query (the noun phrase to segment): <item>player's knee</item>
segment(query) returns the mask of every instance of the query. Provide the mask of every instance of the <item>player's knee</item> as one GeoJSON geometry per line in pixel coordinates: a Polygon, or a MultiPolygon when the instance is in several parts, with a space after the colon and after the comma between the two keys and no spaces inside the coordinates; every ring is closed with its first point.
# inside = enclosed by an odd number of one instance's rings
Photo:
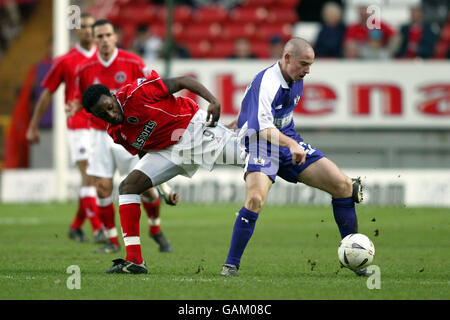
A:
{"type": "Polygon", "coordinates": [[[119,186],[118,190],[120,195],[127,194],[137,194],[132,192],[133,190],[132,186],[124,179],[119,185],[119,186]]]}
{"type": "Polygon", "coordinates": [[[344,176],[336,182],[333,187],[333,192],[332,196],[335,198],[346,198],[352,196],[352,182],[350,178],[346,176],[344,176]]]}
{"type": "Polygon", "coordinates": [[[252,193],[249,193],[246,200],[245,207],[254,212],[260,213],[259,212],[261,211],[264,204],[264,198],[260,193],[254,192],[250,192],[252,193]]]}
{"type": "Polygon", "coordinates": [[[99,180],[101,181],[96,181],[95,186],[96,186],[97,194],[99,198],[105,198],[109,197],[112,193],[112,184],[99,180]]]}

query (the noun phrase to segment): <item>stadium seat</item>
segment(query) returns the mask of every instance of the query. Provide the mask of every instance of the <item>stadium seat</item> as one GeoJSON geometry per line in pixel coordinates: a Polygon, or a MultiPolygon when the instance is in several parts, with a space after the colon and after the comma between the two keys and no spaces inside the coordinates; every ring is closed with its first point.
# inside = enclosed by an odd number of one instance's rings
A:
{"type": "Polygon", "coordinates": [[[277,2],[278,1],[272,0],[243,0],[241,4],[241,6],[250,7],[266,7],[266,8],[277,2]]]}
{"type": "Polygon", "coordinates": [[[209,5],[211,6],[207,6],[201,7],[194,12],[193,17],[193,21],[197,23],[223,23],[227,21],[228,19],[228,11],[224,8],[220,6],[219,6],[209,5]]]}
{"type": "Polygon", "coordinates": [[[286,8],[292,9],[295,10],[297,5],[299,4],[301,0],[277,0],[276,2],[277,6],[281,8],[281,7],[286,8]]]}
{"type": "Polygon", "coordinates": [[[297,15],[296,11],[292,10],[288,8],[274,8],[270,10],[269,9],[268,14],[267,21],[270,23],[294,23],[298,21],[299,19],[297,15]]]}
{"type": "Polygon", "coordinates": [[[126,6],[121,9],[119,14],[121,22],[126,23],[131,22],[137,25],[142,24],[147,24],[152,22],[155,18],[157,14],[157,8],[152,5],[139,5],[137,6],[126,6]]]}
{"type": "MultiPolygon", "coordinates": [[[[178,5],[174,7],[173,16],[173,21],[179,23],[187,23],[191,22],[192,18],[192,13],[193,15],[192,9],[190,6],[182,5],[178,5]]],[[[167,18],[168,14],[168,10],[166,6],[163,6],[159,8],[156,18],[160,21],[165,22],[167,18]]]]}
{"type": "Polygon", "coordinates": [[[259,57],[257,58],[265,59],[270,57],[270,48],[269,41],[265,41],[263,40],[261,41],[252,41],[251,43],[252,53],[259,57]]]}
{"type": "Polygon", "coordinates": [[[224,40],[232,40],[240,37],[244,37],[250,40],[255,39],[257,38],[256,27],[253,23],[229,23],[231,24],[227,24],[223,25],[223,27],[221,35],[224,40]]]}
{"type": "Polygon", "coordinates": [[[191,58],[203,58],[210,57],[207,55],[209,55],[211,48],[211,43],[207,40],[203,40],[201,41],[188,41],[180,42],[180,45],[181,44],[187,48],[190,54],[191,58]]]}
{"type": "Polygon", "coordinates": [[[198,24],[186,25],[184,30],[183,35],[188,41],[193,40],[213,40],[218,38],[221,34],[221,28],[220,24],[216,23],[209,23],[207,24],[198,24]]]}
{"type": "Polygon", "coordinates": [[[137,29],[135,24],[131,24],[129,23],[127,24],[121,24],[120,28],[122,32],[122,37],[120,45],[125,49],[126,49],[130,48],[133,44],[137,29]]]}
{"type": "Polygon", "coordinates": [[[212,43],[211,46],[209,53],[207,57],[210,58],[220,58],[218,59],[226,58],[230,56],[234,53],[234,41],[219,40],[212,43]]]}
{"type": "Polygon", "coordinates": [[[250,22],[257,23],[261,23],[266,21],[268,15],[268,11],[266,8],[262,7],[256,7],[258,8],[250,7],[237,7],[230,12],[230,17],[232,21],[236,23],[239,22],[247,23],[250,22]]]}
{"type": "Polygon", "coordinates": [[[257,26],[257,34],[260,40],[264,40],[268,41],[271,37],[275,36],[279,36],[280,37],[285,41],[289,40],[291,38],[292,34],[292,28],[291,24],[283,23],[279,23],[275,24],[264,24],[257,26]]]}

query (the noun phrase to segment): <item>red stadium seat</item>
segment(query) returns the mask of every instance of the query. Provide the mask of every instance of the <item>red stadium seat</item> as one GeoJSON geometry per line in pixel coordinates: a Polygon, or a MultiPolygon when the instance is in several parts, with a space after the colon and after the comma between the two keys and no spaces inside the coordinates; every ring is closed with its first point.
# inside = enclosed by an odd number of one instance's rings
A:
{"type": "Polygon", "coordinates": [[[267,21],[270,23],[290,23],[292,24],[299,21],[298,15],[297,15],[296,11],[290,9],[284,8],[274,8],[270,10],[269,11],[267,21]]]}
{"type": "Polygon", "coordinates": [[[217,58],[221,59],[226,58],[230,56],[234,53],[234,41],[225,41],[219,40],[211,44],[211,47],[209,53],[207,57],[210,58],[217,58]]]}
{"type": "MultiPolygon", "coordinates": [[[[173,20],[174,22],[183,23],[187,23],[191,21],[192,19],[192,8],[188,6],[184,5],[179,5],[174,7],[173,16],[173,20]]],[[[161,21],[164,22],[166,21],[168,14],[168,10],[166,6],[164,6],[159,8],[156,18],[161,21]]]]}
{"type": "Polygon", "coordinates": [[[230,16],[233,21],[236,22],[242,22],[247,23],[245,22],[261,23],[266,21],[268,15],[268,11],[266,8],[262,7],[256,7],[258,8],[250,7],[237,7],[230,12],[230,16]]]}
{"type": "Polygon", "coordinates": [[[223,23],[227,21],[228,19],[228,11],[224,8],[220,6],[216,6],[212,5],[211,6],[207,6],[201,7],[194,12],[193,16],[193,20],[197,23],[223,23]]]}
{"type": "Polygon", "coordinates": [[[252,53],[259,57],[257,58],[265,59],[270,57],[270,48],[269,41],[267,41],[261,40],[263,41],[252,41],[251,43],[252,53]]]}
{"type": "Polygon", "coordinates": [[[277,7],[282,8],[280,7],[290,8],[294,10],[295,10],[297,5],[299,4],[301,0],[277,0],[276,3],[277,7]]]}
{"type": "Polygon", "coordinates": [[[120,25],[121,33],[122,33],[120,46],[121,45],[124,49],[127,49],[131,47],[133,43],[136,33],[136,25],[127,23],[120,25]]]}
{"type": "Polygon", "coordinates": [[[241,6],[250,7],[268,7],[277,2],[275,1],[277,0],[243,0],[241,4],[241,6]]]}
{"type": "Polygon", "coordinates": [[[217,23],[213,23],[209,24],[197,24],[187,25],[184,30],[183,35],[188,41],[193,40],[211,40],[219,38],[221,34],[221,26],[217,23]]]}
{"type": "Polygon", "coordinates": [[[223,26],[222,34],[221,34],[223,39],[226,40],[233,40],[237,38],[244,37],[250,40],[255,39],[257,38],[256,29],[255,25],[252,23],[230,23],[232,24],[227,24],[223,26]]]}
{"type": "Polygon", "coordinates": [[[276,36],[282,37],[281,38],[285,41],[286,41],[290,39],[292,34],[292,28],[291,24],[282,24],[279,23],[275,24],[263,24],[257,27],[258,32],[257,33],[259,39],[268,41],[271,37],[276,36]]]}
{"type": "MultiPolygon", "coordinates": [[[[166,30],[167,27],[165,23],[160,21],[156,21],[158,22],[155,22],[149,26],[149,30],[151,34],[157,36],[163,39],[166,35],[167,29],[166,30]]],[[[174,23],[172,27],[172,34],[175,39],[181,38],[183,35],[184,29],[182,24],[178,23],[174,23]]]]}
{"type": "Polygon", "coordinates": [[[121,22],[124,24],[127,23],[133,23],[138,25],[141,24],[148,24],[152,22],[155,18],[157,14],[157,8],[152,5],[141,5],[133,6],[132,5],[128,6],[122,7],[119,13],[121,22]]]}
{"type": "Polygon", "coordinates": [[[209,54],[212,46],[210,42],[207,40],[203,40],[201,41],[192,41],[182,42],[181,44],[187,48],[190,54],[191,58],[204,58],[208,57],[209,54]]]}

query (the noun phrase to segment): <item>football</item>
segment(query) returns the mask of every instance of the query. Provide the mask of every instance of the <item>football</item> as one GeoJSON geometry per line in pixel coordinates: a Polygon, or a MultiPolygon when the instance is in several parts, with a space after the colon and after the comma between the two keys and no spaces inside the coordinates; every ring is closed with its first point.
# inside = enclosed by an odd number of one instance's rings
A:
{"type": "Polygon", "coordinates": [[[358,270],[364,268],[368,266],[372,263],[374,256],[375,252],[375,248],[372,242],[366,235],[358,233],[350,234],[343,238],[340,243],[338,250],[338,256],[340,261],[342,265],[350,269],[354,270],[358,270]]]}

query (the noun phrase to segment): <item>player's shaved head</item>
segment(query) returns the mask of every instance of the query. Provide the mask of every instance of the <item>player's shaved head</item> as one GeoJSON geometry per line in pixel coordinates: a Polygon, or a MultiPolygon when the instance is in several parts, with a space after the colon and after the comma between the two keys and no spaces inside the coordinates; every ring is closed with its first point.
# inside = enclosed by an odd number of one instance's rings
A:
{"type": "Polygon", "coordinates": [[[310,67],[314,61],[315,56],[314,51],[312,46],[309,42],[302,38],[298,37],[294,37],[289,40],[284,46],[283,55],[280,61],[280,67],[284,78],[289,85],[293,81],[301,81],[310,71],[310,67]]]}
{"type": "Polygon", "coordinates": [[[298,37],[293,37],[295,38],[292,38],[285,44],[283,52],[283,56],[287,53],[288,53],[293,56],[299,56],[306,53],[307,51],[312,50],[313,52],[313,48],[311,44],[306,40],[302,38],[298,37]]]}

